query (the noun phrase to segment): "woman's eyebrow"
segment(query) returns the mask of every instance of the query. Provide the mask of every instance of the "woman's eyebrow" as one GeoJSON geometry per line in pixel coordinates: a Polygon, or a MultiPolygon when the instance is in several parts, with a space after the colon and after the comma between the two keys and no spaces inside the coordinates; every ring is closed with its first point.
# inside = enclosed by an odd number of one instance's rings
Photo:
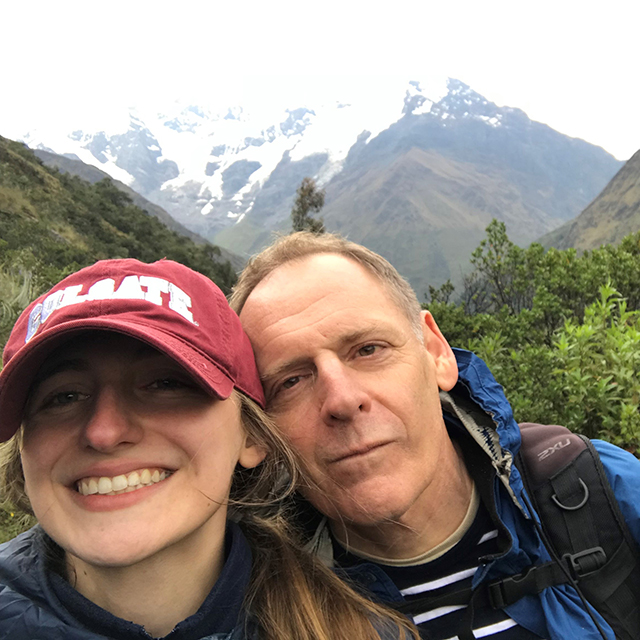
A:
{"type": "Polygon", "coordinates": [[[88,370],[88,366],[85,360],[79,358],[75,359],[66,359],[56,362],[50,366],[44,365],[34,379],[31,385],[30,394],[42,383],[47,379],[55,375],[68,371],[77,371],[82,372],[88,370]]]}
{"type": "Polygon", "coordinates": [[[136,359],[146,358],[155,356],[168,358],[171,359],[170,357],[162,353],[153,347],[149,345],[142,343],[133,353],[133,357],[136,359]]]}

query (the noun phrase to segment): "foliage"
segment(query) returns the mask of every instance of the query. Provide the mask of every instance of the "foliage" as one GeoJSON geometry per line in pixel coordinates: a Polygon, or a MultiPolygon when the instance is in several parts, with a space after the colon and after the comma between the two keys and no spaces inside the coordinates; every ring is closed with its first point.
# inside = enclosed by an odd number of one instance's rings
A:
{"type": "Polygon", "coordinates": [[[318,213],[324,205],[325,191],[317,188],[315,180],[306,176],[297,190],[297,197],[291,212],[292,224],[292,232],[307,230],[317,234],[326,232],[321,218],[312,218],[311,213],[318,213]]]}
{"type": "Polygon", "coordinates": [[[119,190],[107,179],[92,185],[79,178],[47,168],[23,145],[0,138],[0,264],[13,264],[17,255],[21,261],[29,264],[35,278],[43,287],[33,289],[36,294],[68,273],[101,259],[130,257],[149,262],[165,257],[181,262],[213,279],[225,292],[229,292],[235,281],[235,274],[230,264],[221,261],[219,248],[210,245],[199,245],[169,229],[160,221],[132,204],[130,198],[119,190]]]}
{"type": "Polygon", "coordinates": [[[504,224],[494,221],[487,227],[487,236],[471,256],[473,270],[465,280],[462,293],[456,302],[450,302],[454,288],[448,283],[439,289],[431,289],[429,307],[444,334],[453,345],[468,348],[483,358],[504,388],[517,420],[561,424],[590,437],[600,437],[633,451],[640,448],[640,381],[638,374],[640,359],[640,233],[627,236],[618,247],[608,245],[579,255],[574,249],[545,251],[537,243],[524,250],[509,241],[504,224]]]}

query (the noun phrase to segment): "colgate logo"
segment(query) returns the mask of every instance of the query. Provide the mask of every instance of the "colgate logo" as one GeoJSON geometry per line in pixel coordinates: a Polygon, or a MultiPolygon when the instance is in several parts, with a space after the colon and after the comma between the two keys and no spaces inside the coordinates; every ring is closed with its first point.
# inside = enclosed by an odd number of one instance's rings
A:
{"type": "Polygon", "coordinates": [[[545,459],[557,451],[565,447],[570,445],[570,441],[568,437],[565,441],[559,441],[551,447],[548,448],[538,453],[538,458],[540,462],[545,459]]]}
{"type": "Polygon", "coordinates": [[[111,278],[102,279],[91,285],[86,293],[81,295],[84,285],[74,285],[51,293],[42,303],[35,306],[30,313],[25,343],[29,342],[40,328],[56,310],[68,306],[98,300],[145,300],[159,306],[164,304],[162,293],[168,294],[168,308],[174,311],[193,324],[197,325],[190,310],[191,306],[191,298],[181,289],[173,283],[161,278],[146,276],[129,275],[124,278],[116,290],[115,281],[111,278]]]}

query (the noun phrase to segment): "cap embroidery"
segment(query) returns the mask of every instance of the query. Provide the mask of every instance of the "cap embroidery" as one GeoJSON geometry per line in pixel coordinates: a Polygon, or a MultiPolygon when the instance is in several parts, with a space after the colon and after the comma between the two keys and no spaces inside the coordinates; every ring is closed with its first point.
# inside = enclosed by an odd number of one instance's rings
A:
{"type": "Polygon", "coordinates": [[[129,275],[124,278],[116,290],[115,281],[111,278],[101,279],[90,286],[86,294],[80,295],[84,285],[73,285],[54,292],[47,296],[42,303],[37,304],[31,311],[29,318],[25,343],[29,342],[54,311],[64,307],[97,300],[145,300],[161,307],[165,302],[161,295],[163,293],[168,294],[168,308],[175,312],[193,324],[197,325],[190,310],[192,305],[191,298],[179,287],[173,283],[161,278],[146,276],[129,275]]]}

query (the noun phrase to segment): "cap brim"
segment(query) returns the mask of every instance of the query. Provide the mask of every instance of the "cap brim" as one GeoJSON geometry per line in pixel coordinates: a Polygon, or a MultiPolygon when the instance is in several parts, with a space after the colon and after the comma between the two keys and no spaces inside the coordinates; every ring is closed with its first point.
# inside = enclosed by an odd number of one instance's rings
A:
{"type": "Polygon", "coordinates": [[[14,435],[20,426],[24,409],[32,382],[47,356],[51,351],[75,334],[90,331],[106,331],[118,333],[132,337],[151,346],[174,360],[188,372],[212,395],[221,399],[227,399],[233,391],[234,383],[216,364],[191,345],[166,332],[136,322],[119,320],[115,317],[85,318],[57,325],[49,331],[44,331],[35,337],[9,361],[0,373],[0,442],[6,441],[14,435]]]}

